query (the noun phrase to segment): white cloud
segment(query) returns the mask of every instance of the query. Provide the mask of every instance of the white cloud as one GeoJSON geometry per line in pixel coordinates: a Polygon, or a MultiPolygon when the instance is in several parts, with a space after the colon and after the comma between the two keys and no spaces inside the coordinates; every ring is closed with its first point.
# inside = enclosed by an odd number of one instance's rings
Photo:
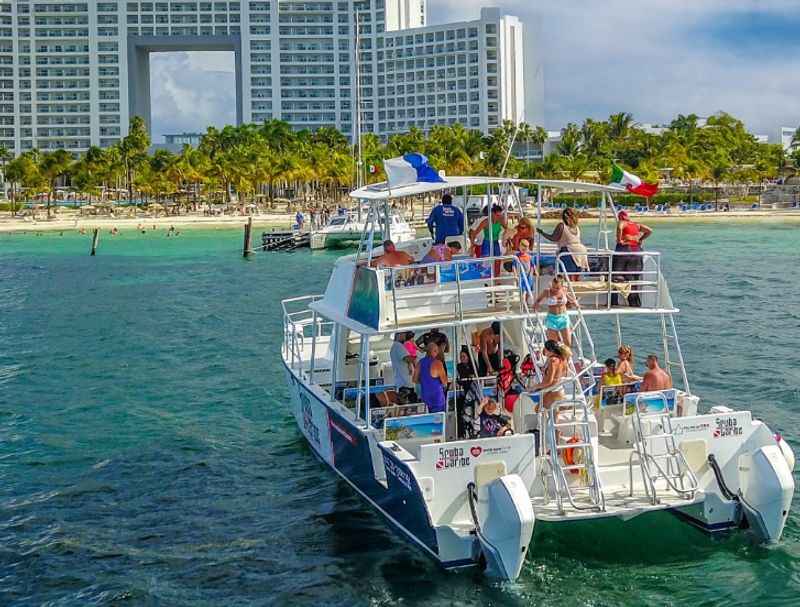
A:
{"type": "Polygon", "coordinates": [[[236,97],[233,53],[213,52],[180,52],[176,53],[155,53],[151,55],[151,109],[153,141],[163,141],[162,134],[204,131],[209,125],[222,126],[236,123],[236,97]]]}
{"type": "MultiPolygon", "coordinates": [[[[777,53],[769,47],[776,41],[764,38],[764,46],[750,45],[745,54],[735,40],[715,39],[711,34],[722,19],[737,19],[746,25],[749,15],[765,15],[779,21],[783,18],[800,19],[800,6],[796,0],[566,0],[533,4],[528,0],[508,0],[498,3],[505,12],[519,16],[525,22],[541,17],[542,39],[537,46],[528,38],[526,52],[529,56],[538,45],[545,65],[545,124],[554,129],[569,121],[581,122],[585,117],[602,118],[615,111],[631,111],[640,122],[664,122],[679,113],[710,114],[722,109],[743,119],[751,129],[775,136],[778,126],[800,124],[800,53],[796,48],[777,53]]],[[[431,23],[477,17],[484,0],[430,0],[431,23]]]]}
{"type": "MultiPolygon", "coordinates": [[[[613,112],[630,110],[640,122],[665,122],[681,112],[707,115],[723,109],[743,119],[752,130],[774,136],[779,126],[800,125],[800,51],[797,46],[783,51],[764,35],[765,46],[749,45],[746,53],[733,42],[714,38],[709,34],[721,18],[737,18],[744,23],[750,14],[800,20],[799,0],[568,0],[533,3],[529,0],[504,0],[497,3],[506,12],[530,22],[540,14],[542,38],[538,45],[528,35],[526,53],[530,55],[539,47],[545,67],[545,125],[555,129],[570,121],[581,122],[585,117],[602,118],[613,112]]],[[[204,129],[209,124],[221,125],[235,122],[235,98],[232,53],[206,53],[151,55],[154,133],[204,129]]],[[[430,23],[476,18],[488,0],[429,0],[430,23]]]]}

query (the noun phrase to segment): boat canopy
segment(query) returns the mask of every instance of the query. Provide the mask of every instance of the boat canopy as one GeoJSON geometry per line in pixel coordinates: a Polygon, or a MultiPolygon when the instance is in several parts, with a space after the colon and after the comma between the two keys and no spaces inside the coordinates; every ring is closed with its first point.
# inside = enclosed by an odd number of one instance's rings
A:
{"type": "Polygon", "coordinates": [[[530,185],[536,185],[546,188],[567,191],[592,192],[624,193],[627,191],[624,187],[616,185],[607,185],[575,181],[521,179],[481,176],[450,176],[439,182],[417,182],[396,187],[391,189],[387,182],[366,185],[351,192],[350,196],[355,199],[366,200],[380,200],[406,197],[438,191],[483,185],[499,185],[508,184],[525,186],[530,185]]]}

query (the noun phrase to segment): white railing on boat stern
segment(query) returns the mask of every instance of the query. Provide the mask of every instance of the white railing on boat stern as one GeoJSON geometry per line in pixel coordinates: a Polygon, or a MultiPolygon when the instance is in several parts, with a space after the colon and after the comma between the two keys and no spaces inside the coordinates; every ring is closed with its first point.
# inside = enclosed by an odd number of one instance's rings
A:
{"type": "Polygon", "coordinates": [[[311,354],[312,362],[314,357],[315,336],[319,336],[323,326],[333,326],[331,322],[321,322],[314,311],[307,306],[312,303],[321,299],[322,295],[308,295],[282,300],[281,304],[283,313],[283,355],[289,362],[291,368],[302,372],[303,362],[303,355],[305,351],[307,338],[311,338],[311,344],[312,350],[311,354]],[[306,335],[306,329],[312,329],[312,335],[306,335]]]}
{"type": "Polygon", "coordinates": [[[653,251],[644,251],[626,252],[598,249],[589,249],[586,254],[589,260],[590,266],[589,270],[568,271],[564,261],[573,256],[569,251],[556,254],[556,263],[557,273],[567,276],[568,280],[576,286],[576,295],[586,300],[587,296],[595,297],[594,309],[613,309],[615,300],[627,299],[632,295],[638,295],[641,303],[640,308],[660,308],[668,295],[665,282],[662,278],[661,253],[653,251]],[[614,261],[631,258],[641,258],[641,269],[614,269],[614,261]],[[654,296],[655,306],[644,305],[645,296],[654,296]],[[590,288],[585,290],[580,288],[583,284],[590,288]]]}

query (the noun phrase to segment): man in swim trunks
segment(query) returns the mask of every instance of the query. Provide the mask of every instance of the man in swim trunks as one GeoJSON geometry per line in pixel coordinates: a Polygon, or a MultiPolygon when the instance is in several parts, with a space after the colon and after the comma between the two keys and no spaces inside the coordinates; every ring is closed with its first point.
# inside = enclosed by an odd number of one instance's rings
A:
{"type": "Polygon", "coordinates": [[[496,321],[480,333],[479,342],[480,349],[479,364],[479,376],[484,377],[498,373],[501,365],[499,353],[501,326],[500,322],[496,321]]]}
{"type": "Polygon", "coordinates": [[[672,378],[667,372],[660,368],[658,358],[655,354],[650,354],[646,360],[646,365],[648,369],[644,374],[641,389],[642,392],[655,391],[670,389],[673,387],[672,378]]]}
{"type": "Polygon", "coordinates": [[[372,260],[370,267],[393,267],[410,265],[414,263],[414,258],[409,254],[403,251],[397,250],[395,244],[390,240],[386,240],[383,244],[384,254],[372,260]]]}

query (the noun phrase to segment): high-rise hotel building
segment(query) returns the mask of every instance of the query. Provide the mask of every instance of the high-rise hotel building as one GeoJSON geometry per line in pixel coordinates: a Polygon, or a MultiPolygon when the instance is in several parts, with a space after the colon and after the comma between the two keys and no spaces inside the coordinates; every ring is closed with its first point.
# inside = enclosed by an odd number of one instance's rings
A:
{"type": "Polygon", "coordinates": [[[426,26],[426,0],[370,0],[112,1],[0,0],[0,145],[17,153],[34,148],[82,151],[92,145],[109,146],[125,134],[130,116],[139,115],[150,121],[149,53],[185,50],[228,50],[235,54],[238,122],[258,122],[273,118],[285,119],[296,128],[315,128],[328,124],[350,134],[355,120],[356,98],[360,99],[362,129],[384,136],[416,127],[427,129],[437,124],[459,123],[487,132],[506,119],[517,121],[524,117],[523,24],[515,17],[501,14],[498,9],[483,9],[478,20],[426,26]],[[355,61],[356,22],[359,28],[359,61],[355,61]],[[360,95],[356,96],[356,64],[360,69],[360,95]]]}

